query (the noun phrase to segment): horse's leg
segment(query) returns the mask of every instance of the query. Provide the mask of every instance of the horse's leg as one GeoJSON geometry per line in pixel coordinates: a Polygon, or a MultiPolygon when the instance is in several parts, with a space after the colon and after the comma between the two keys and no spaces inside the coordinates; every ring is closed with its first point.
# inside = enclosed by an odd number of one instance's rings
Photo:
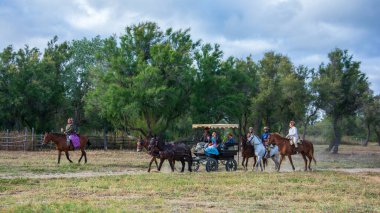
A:
{"type": "Polygon", "coordinates": [[[307,156],[309,160],[309,162],[308,167],[311,172],[312,169],[311,168],[312,156],[311,156],[308,154],[307,156]]]}
{"type": "Polygon", "coordinates": [[[84,155],[84,151],[85,150],[81,149],[81,156],[78,161],[78,163],[80,163],[84,155]]]}
{"type": "MultiPolygon", "coordinates": [[[[172,159],[168,159],[169,161],[170,164],[171,162],[171,167],[173,173],[175,168],[174,167],[175,162],[174,164],[175,160],[173,158],[172,159]]],[[[183,170],[185,169],[183,168],[181,172],[183,172],[183,170]]],[[[184,167],[184,163],[183,162],[183,167],[184,167]]]]}
{"type": "Polygon", "coordinates": [[[184,172],[185,164],[185,163],[184,159],[181,159],[181,161],[182,167],[181,172],[184,172]]]}
{"type": "Polygon", "coordinates": [[[288,158],[290,162],[293,169],[294,172],[295,170],[295,169],[292,159],[291,155],[288,155],[288,158]]]}
{"type": "Polygon", "coordinates": [[[254,170],[254,169],[256,165],[257,161],[257,157],[255,156],[253,156],[254,161],[253,168],[253,172],[254,170]]]}
{"type": "Polygon", "coordinates": [[[275,155],[271,157],[271,158],[275,164],[275,170],[277,170],[278,166],[278,162],[275,155]]]}
{"type": "MultiPolygon", "coordinates": [[[[160,163],[158,167],[158,170],[159,172],[165,159],[160,158],[160,163]]],[[[169,162],[170,164],[170,161],[169,162]]]]}
{"type": "Polygon", "coordinates": [[[188,160],[188,171],[191,172],[192,172],[192,168],[193,160],[191,155],[188,160]]]}
{"type": "Polygon", "coordinates": [[[242,166],[244,170],[246,169],[244,164],[245,162],[245,157],[243,155],[242,166]]]}
{"type": "MultiPolygon", "coordinates": [[[[156,161],[155,156],[154,158],[153,156],[149,164],[148,171],[149,172],[150,172],[152,163],[154,162],[152,161],[156,161]]],[[[156,162],[156,163],[157,163],[158,162],[156,162]]],[[[157,167],[158,169],[158,166],[157,167]]]]}
{"type": "Polygon", "coordinates": [[[304,160],[305,166],[304,171],[307,171],[307,161],[306,157],[304,153],[301,153],[302,156],[304,160]]]}
{"type": "Polygon", "coordinates": [[[87,163],[87,155],[85,150],[83,150],[84,155],[85,163],[87,163]]]}
{"type": "Polygon", "coordinates": [[[58,164],[60,164],[61,155],[61,151],[58,151],[58,164]]]}
{"type": "Polygon", "coordinates": [[[155,160],[154,161],[156,165],[157,171],[159,167],[157,161],[155,157],[151,160],[155,160]]]}
{"type": "Polygon", "coordinates": [[[73,163],[73,161],[69,158],[69,154],[67,150],[65,150],[65,154],[67,159],[68,159],[70,163],[73,163]]]}
{"type": "Polygon", "coordinates": [[[278,173],[280,171],[280,167],[285,156],[286,155],[281,155],[280,161],[278,167],[278,171],[277,169],[278,173]]]}

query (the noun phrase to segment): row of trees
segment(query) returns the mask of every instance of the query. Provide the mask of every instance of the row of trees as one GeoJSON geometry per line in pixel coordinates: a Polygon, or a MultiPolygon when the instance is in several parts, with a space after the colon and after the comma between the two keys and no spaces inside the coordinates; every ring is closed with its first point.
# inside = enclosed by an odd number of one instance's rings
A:
{"type": "Polygon", "coordinates": [[[182,137],[191,134],[190,123],[216,123],[220,122],[239,123],[241,135],[251,124],[259,131],[264,125],[271,126],[271,130],[286,133],[289,120],[295,120],[306,134],[309,125],[314,124],[324,114],[323,118],[331,120],[334,134],[329,147],[333,152],[337,152],[341,137],[341,123],[347,117],[353,116],[360,117],[368,131],[368,137],[373,129],[380,141],[380,103],[379,96],[374,96],[369,88],[367,77],[360,70],[360,62],[354,61],[346,50],[336,49],[329,53],[329,62],[316,69],[294,65],[288,57],[274,52],[266,52],[262,59],[256,62],[249,56],[244,59],[225,57],[219,45],[193,41],[189,30],[160,29],[155,23],[149,22],[127,27],[124,34],[119,37],[113,36],[103,39],[98,37],[59,43],[56,37],[48,43],[48,47],[42,52],[35,48],[26,47],[15,52],[11,45],[0,52],[0,124],[2,128],[13,128],[20,129],[24,126],[34,127],[39,131],[58,129],[63,126],[67,116],[73,116],[82,130],[109,129],[121,129],[136,135],[149,136],[153,134],[164,133],[171,138],[182,137]]]}

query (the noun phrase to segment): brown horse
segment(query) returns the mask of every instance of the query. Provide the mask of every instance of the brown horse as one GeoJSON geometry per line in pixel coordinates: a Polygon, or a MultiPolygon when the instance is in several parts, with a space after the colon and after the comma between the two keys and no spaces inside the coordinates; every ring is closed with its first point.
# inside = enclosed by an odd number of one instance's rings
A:
{"type": "Polygon", "coordinates": [[[154,161],[158,170],[158,165],[157,160],[158,156],[152,155],[148,152],[148,148],[149,144],[148,140],[146,138],[144,139],[140,136],[137,142],[137,152],[141,152],[144,148],[147,152],[147,153],[151,155],[152,157],[152,158],[149,164],[148,172],[150,172],[151,169],[151,165],[154,161]]]}
{"type": "Polygon", "coordinates": [[[247,138],[243,136],[240,136],[241,143],[242,147],[242,155],[243,159],[242,161],[242,165],[245,171],[246,169],[247,171],[248,162],[249,158],[253,157],[254,161],[253,168],[256,164],[256,155],[255,155],[253,146],[251,144],[247,143],[247,138]]]}
{"type": "MultiPolygon", "coordinates": [[[[67,146],[66,138],[66,134],[56,133],[45,133],[43,143],[47,144],[49,141],[53,141],[55,144],[58,151],[58,164],[60,163],[61,153],[62,151],[65,152],[66,157],[70,163],[72,163],[71,159],[69,157],[69,153],[67,152],[75,149],[71,143],[70,146],[67,146]]],[[[78,162],[79,164],[81,160],[84,155],[85,163],[87,163],[87,158],[85,150],[84,150],[87,144],[89,144],[89,139],[85,136],[77,134],[80,138],[80,144],[81,156],[78,162]]]]}
{"type": "MultiPolygon", "coordinates": [[[[278,168],[278,172],[280,169],[280,167],[283,160],[285,156],[288,156],[290,162],[293,169],[294,171],[295,169],[291,156],[292,155],[297,154],[296,150],[294,145],[291,145],[290,140],[290,139],[281,136],[281,135],[277,133],[273,133],[269,135],[268,139],[268,143],[271,144],[275,144],[279,147],[279,151],[281,156],[278,168]]],[[[305,164],[305,169],[303,170],[307,171],[307,167],[310,171],[311,169],[310,165],[312,160],[313,160],[316,165],[316,161],[314,157],[314,149],[313,145],[310,141],[304,140],[303,140],[301,144],[298,144],[298,151],[302,156],[304,160],[305,164]],[[308,162],[306,158],[306,156],[309,160],[309,164],[308,162]]]]}

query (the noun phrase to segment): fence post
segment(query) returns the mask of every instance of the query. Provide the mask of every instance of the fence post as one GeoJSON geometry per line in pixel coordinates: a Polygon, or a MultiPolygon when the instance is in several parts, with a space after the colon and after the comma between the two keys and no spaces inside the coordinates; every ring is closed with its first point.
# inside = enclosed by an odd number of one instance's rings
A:
{"type": "Polygon", "coordinates": [[[107,127],[104,127],[103,131],[104,130],[103,132],[104,136],[104,150],[107,150],[108,141],[107,134],[107,127]]]}
{"type": "Polygon", "coordinates": [[[24,138],[23,145],[24,153],[26,151],[26,147],[27,137],[27,127],[25,127],[24,132],[24,138]]]}
{"type": "Polygon", "coordinates": [[[32,128],[32,136],[31,141],[32,139],[31,143],[32,141],[32,151],[34,151],[34,128],[32,128]]]}
{"type": "Polygon", "coordinates": [[[9,131],[7,128],[7,132],[6,137],[7,135],[6,142],[6,148],[7,146],[6,150],[8,151],[9,147],[8,149],[9,143],[9,131]]]}

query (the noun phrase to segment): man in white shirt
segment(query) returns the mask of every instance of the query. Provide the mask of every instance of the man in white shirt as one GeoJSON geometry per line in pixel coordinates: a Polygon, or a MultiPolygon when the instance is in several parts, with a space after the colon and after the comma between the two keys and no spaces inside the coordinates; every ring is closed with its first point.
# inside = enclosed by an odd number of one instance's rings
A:
{"type": "Polygon", "coordinates": [[[295,128],[295,123],[294,121],[290,121],[289,126],[290,128],[287,136],[286,137],[292,140],[291,141],[295,146],[297,152],[298,146],[298,144],[297,144],[299,136],[298,135],[298,131],[296,127],[295,128]]]}

